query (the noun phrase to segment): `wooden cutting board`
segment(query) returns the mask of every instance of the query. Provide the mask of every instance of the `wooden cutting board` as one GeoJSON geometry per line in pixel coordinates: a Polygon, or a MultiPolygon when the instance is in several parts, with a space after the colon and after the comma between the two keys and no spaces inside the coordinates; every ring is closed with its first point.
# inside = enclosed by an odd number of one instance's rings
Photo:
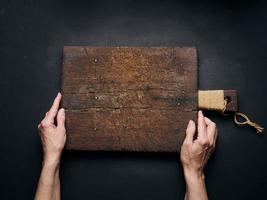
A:
{"type": "Polygon", "coordinates": [[[196,120],[197,100],[197,80],[198,75],[197,54],[196,48],[192,47],[107,47],[65,46],[63,53],[62,88],[63,98],[62,105],[66,110],[67,144],[65,148],[71,150],[112,151],[138,151],[161,152],[175,152],[179,151],[184,138],[187,124],[190,119],[196,120]]]}

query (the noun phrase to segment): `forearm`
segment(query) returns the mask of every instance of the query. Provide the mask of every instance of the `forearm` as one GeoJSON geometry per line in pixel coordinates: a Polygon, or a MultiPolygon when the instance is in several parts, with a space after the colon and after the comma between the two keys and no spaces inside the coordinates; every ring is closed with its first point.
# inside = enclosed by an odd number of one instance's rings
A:
{"type": "Polygon", "coordinates": [[[60,188],[59,169],[59,161],[55,161],[51,162],[45,162],[44,161],[43,166],[39,180],[38,185],[35,196],[35,200],[60,200],[60,188]]]}
{"type": "Polygon", "coordinates": [[[208,200],[208,197],[206,189],[205,178],[204,174],[200,172],[199,173],[195,172],[189,172],[185,170],[184,171],[186,185],[186,189],[185,200],[208,200]]]}

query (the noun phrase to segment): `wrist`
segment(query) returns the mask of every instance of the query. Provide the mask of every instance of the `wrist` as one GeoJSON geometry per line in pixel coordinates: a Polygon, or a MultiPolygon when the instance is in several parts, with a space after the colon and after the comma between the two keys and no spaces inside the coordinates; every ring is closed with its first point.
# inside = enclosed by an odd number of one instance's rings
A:
{"type": "Polygon", "coordinates": [[[54,156],[50,156],[44,155],[43,163],[43,167],[54,169],[58,168],[60,164],[60,157],[61,157],[60,155],[54,156]]]}
{"type": "Polygon", "coordinates": [[[203,170],[199,169],[196,169],[184,168],[184,175],[186,180],[200,181],[204,181],[205,180],[205,176],[203,170]]]}
{"type": "Polygon", "coordinates": [[[42,170],[44,170],[48,172],[50,172],[54,174],[58,173],[59,172],[60,162],[52,162],[44,161],[43,164],[42,170]]]}

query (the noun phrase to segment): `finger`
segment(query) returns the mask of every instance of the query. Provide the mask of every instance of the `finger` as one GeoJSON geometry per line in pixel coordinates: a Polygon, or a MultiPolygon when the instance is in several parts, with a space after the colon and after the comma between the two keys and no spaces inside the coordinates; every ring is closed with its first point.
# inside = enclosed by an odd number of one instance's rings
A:
{"type": "Polygon", "coordinates": [[[50,122],[54,122],[54,118],[56,117],[59,107],[62,95],[60,94],[62,93],[58,93],[50,109],[47,114],[46,119],[50,122]]]}
{"type": "Polygon", "coordinates": [[[200,139],[204,139],[207,138],[207,132],[206,123],[204,117],[204,116],[201,110],[198,112],[198,136],[200,139]]]}
{"type": "Polygon", "coordinates": [[[204,117],[205,122],[207,126],[213,124],[211,123],[215,123],[209,119],[210,118],[204,117]]]}
{"type": "Polygon", "coordinates": [[[61,129],[65,129],[65,112],[64,108],[62,108],[58,111],[57,118],[57,128],[61,129]]]}
{"type": "Polygon", "coordinates": [[[209,139],[212,145],[213,144],[214,144],[216,140],[217,131],[216,126],[216,124],[208,118],[206,117],[204,118],[207,125],[207,134],[209,139]]]}
{"type": "Polygon", "coordinates": [[[196,130],[196,126],[194,121],[192,120],[190,120],[187,127],[186,132],[186,136],[185,141],[190,143],[193,142],[194,137],[196,130]]]}

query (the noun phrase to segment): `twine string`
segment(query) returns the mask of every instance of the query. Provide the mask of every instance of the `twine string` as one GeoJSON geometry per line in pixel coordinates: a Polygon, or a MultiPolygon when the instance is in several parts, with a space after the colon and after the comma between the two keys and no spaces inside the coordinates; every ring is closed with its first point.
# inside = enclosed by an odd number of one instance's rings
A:
{"type": "MultiPolygon", "coordinates": [[[[256,123],[251,121],[245,114],[240,112],[236,112],[234,115],[234,121],[236,125],[241,126],[248,125],[254,128],[258,134],[262,133],[264,129],[264,128],[260,126],[260,125],[256,123]],[[238,118],[238,117],[243,119],[243,121],[239,121],[238,118]]],[[[224,101],[223,107],[221,111],[221,114],[225,116],[228,115],[225,113],[227,105],[229,102],[227,98],[225,98],[224,101]]]]}
{"type": "Polygon", "coordinates": [[[264,128],[260,126],[260,125],[256,123],[251,121],[244,113],[237,112],[236,114],[235,112],[234,119],[235,124],[239,125],[240,126],[248,125],[254,128],[255,128],[256,132],[259,134],[263,132],[264,128]],[[245,119],[243,120],[245,121],[240,121],[239,122],[238,117],[241,118],[245,119]]]}
{"type": "Polygon", "coordinates": [[[225,116],[227,115],[225,112],[227,107],[228,101],[228,99],[226,98],[224,98],[223,107],[221,111],[221,114],[225,116]]]}

